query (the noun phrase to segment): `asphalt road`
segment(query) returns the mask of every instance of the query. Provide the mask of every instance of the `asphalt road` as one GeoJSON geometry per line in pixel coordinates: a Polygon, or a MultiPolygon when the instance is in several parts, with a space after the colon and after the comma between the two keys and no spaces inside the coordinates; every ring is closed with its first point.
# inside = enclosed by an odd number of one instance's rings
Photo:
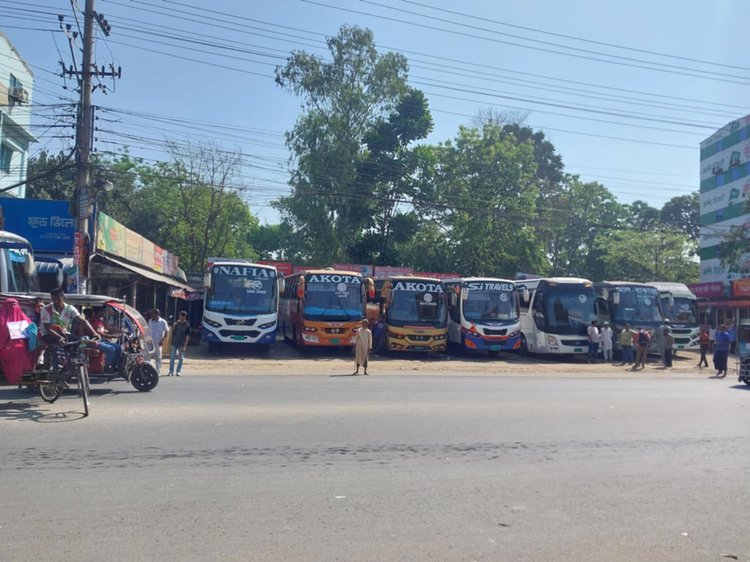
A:
{"type": "Polygon", "coordinates": [[[322,561],[393,560],[677,560],[750,560],[750,390],[730,380],[432,376],[379,377],[291,376],[230,376],[165,378],[152,393],[138,394],[121,382],[95,388],[91,417],[81,420],[79,400],[71,394],[51,405],[10,387],[0,387],[0,499],[0,557],[5,560],[318,560],[322,561]]]}

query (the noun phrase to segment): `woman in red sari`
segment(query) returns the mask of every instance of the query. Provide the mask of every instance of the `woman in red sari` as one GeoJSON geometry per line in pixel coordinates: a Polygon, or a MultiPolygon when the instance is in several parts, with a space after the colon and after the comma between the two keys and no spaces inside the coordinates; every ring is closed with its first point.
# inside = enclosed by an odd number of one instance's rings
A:
{"type": "Polygon", "coordinates": [[[16,299],[11,298],[5,301],[0,310],[0,365],[7,381],[14,386],[20,384],[24,372],[31,371],[33,367],[31,356],[28,350],[24,329],[32,322],[22,311],[16,299]]]}

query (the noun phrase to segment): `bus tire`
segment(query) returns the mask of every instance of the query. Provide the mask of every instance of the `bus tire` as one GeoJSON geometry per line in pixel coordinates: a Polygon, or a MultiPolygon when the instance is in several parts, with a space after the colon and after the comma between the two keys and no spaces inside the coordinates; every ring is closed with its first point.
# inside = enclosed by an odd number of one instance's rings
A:
{"type": "Polygon", "coordinates": [[[528,348],[527,341],[525,336],[526,335],[522,333],[520,337],[521,345],[519,348],[519,354],[523,356],[528,356],[529,353],[528,348]]]}

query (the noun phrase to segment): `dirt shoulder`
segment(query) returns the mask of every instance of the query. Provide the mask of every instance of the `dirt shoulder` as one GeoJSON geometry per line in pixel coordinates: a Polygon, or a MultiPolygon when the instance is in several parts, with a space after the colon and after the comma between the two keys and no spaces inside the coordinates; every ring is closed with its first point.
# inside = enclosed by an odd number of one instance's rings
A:
{"type": "MultiPolygon", "coordinates": [[[[673,369],[664,369],[656,357],[643,369],[635,372],[626,366],[604,363],[588,364],[585,358],[527,357],[511,354],[501,354],[497,357],[470,354],[431,356],[412,354],[384,354],[371,357],[370,375],[421,375],[472,376],[514,376],[523,375],[553,377],[601,377],[618,378],[623,376],[645,378],[709,378],[716,372],[711,368],[697,368],[699,353],[683,350],[674,361],[673,369]]],[[[205,346],[188,348],[184,371],[185,375],[209,376],[214,375],[300,375],[325,376],[350,374],[354,369],[353,356],[344,350],[334,349],[313,349],[300,352],[286,343],[278,342],[265,354],[253,349],[224,350],[219,354],[209,354],[205,346]]],[[[162,370],[167,371],[168,359],[164,358],[162,370]]],[[[730,378],[735,361],[730,357],[730,378]]]]}

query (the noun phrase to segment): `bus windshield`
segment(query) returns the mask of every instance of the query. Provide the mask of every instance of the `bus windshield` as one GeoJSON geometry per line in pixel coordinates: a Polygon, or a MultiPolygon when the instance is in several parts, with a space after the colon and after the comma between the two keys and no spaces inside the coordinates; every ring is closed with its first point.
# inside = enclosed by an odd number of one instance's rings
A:
{"type": "Polygon", "coordinates": [[[235,314],[268,314],[276,311],[276,283],[275,272],[263,269],[255,269],[256,272],[261,271],[266,274],[262,277],[255,277],[248,275],[254,268],[224,268],[225,270],[234,271],[241,270],[242,274],[230,274],[217,272],[217,268],[214,268],[211,279],[211,284],[207,292],[205,306],[207,310],[217,312],[235,314]],[[270,272],[274,277],[267,276],[270,272]]]}
{"type": "Polygon", "coordinates": [[[364,297],[361,278],[357,276],[339,275],[317,275],[313,274],[306,277],[305,282],[305,301],[303,315],[306,320],[353,321],[364,319],[364,297]]]}
{"type": "Polygon", "coordinates": [[[620,300],[619,304],[612,304],[612,317],[615,322],[619,324],[629,323],[636,326],[642,323],[648,323],[657,324],[662,322],[662,316],[659,308],[658,293],[656,289],[652,287],[633,287],[621,286],[616,289],[620,296],[620,300]]]}
{"type": "Polygon", "coordinates": [[[508,283],[472,282],[465,285],[468,290],[467,299],[462,300],[463,317],[469,322],[482,323],[488,323],[508,321],[514,321],[518,319],[514,284],[508,283]]]}
{"type": "MultiPolygon", "coordinates": [[[[596,298],[593,286],[555,284],[545,287],[543,297],[543,303],[541,307],[544,311],[545,331],[553,334],[564,335],[580,335],[586,333],[586,328],[595,317],[594,303],[596,298]]],[[[539,311],[539,305],[535,304],[534,311],[535,317],[539,311]]]]}
{"type": "Polygon", "coordinates": [[[7,264],[7,283],[8,291],[13,292],[31,292],[37,290],[37,283],[35,275],[27,273],[26,262],[30,251],[24,248],[6,248],[1,249],[5,263],[7,264]]]}
{"type": "Polygon", "coordinates": [[[669,318],[673,324],[690,324],[697,325],[697,300],[684,297],[673,297],[673,306],[670,306],[670,300],[668,296],[660,297],[662,311],[665,318],[669,318]]]}
{"type": "MultiPolygon", "coordinates": [[[[447,324],[445,294],[441,289],[437,291],[401,290],[393,289],[392,298],[388,311],[387,321],[395,325],[408,323],[413,324],[425,324],[440,328],[447,324]]],[[[410,283],[417,286],[428,285],[423,283],[410,283]]]]}

